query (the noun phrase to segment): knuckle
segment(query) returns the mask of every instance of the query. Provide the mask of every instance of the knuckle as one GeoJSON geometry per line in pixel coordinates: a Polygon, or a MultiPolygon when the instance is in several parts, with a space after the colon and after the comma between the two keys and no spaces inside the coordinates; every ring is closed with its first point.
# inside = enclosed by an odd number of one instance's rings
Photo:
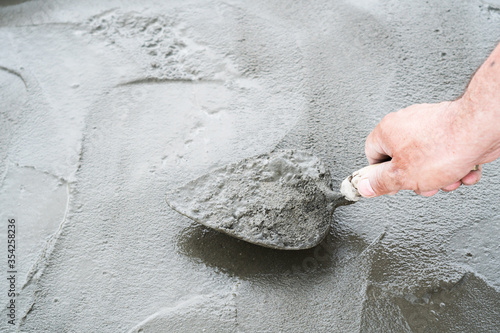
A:
{"type": "Polygon", "coordinates": [[[386,166],[384,168],[380,168],[374,183],[372,186],[374,190],[377,194],[387,194],[399,191],[402,188],[401,171],[390,163],[386,166]]]}

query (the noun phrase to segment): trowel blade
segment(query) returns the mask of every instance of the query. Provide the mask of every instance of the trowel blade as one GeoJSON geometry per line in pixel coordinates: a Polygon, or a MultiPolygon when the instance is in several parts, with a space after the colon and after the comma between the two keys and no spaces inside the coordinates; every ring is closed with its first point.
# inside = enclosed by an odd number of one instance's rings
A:
{"type": "Polygon", "coordinates": [[[270,248],[294,250],[311,248],[319,244],[328,232],[332,213],[335,207],[332,197],[330,173],[318,158],[306,152],[289,150],[282,150],[249,158],[223,167],[198,178],[181,187],[167,193],[167,202],[171,208],[197,222],[209,227],[245,241],[270,248]]]}

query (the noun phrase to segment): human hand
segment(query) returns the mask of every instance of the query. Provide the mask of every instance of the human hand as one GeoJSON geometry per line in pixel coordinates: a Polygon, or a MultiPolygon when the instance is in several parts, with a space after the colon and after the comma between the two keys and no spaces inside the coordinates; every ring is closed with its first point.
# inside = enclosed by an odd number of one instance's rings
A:
{"type": "Polygon", "coordinates": [[[365,152],[370,164],[385,162],[371,168],[357,181],[358,193],[365,197],[373,197],[386,194],[394,194],[403,189],[412,190],[424,196],[432,196],[440,190],[453,191],[461,185],[473,185],[481,179],[481,164],[491,162],[500,156],[500,43],[473,76],[463,96],[455,101],[432,104],[417,104],[386,116],[366,139],[365,152]]]}
{"type": "Polygon", "coordinates": [[[476,137],[471,137],[479,134],[460,127],[465,123],[456,117],[461,114],[464,107],[462,100],[451,102],[444,102],[436,104],[417,104],[386,116],[366,139],[365,152],[370,164],[384,162],[372,168],[358,183],[358,192],[365,197],[372,197],[387,194],[394,194],[401,190],[412,190],[423,196],[431,196],[435,194],[441,189],[445,191],[453,191],[461,185],[473,185],[481,179],[481,166],[475,170],[475,165],[487,162],[484,158],[483,151],[490,146],[488,141],[483,143],[476,137]]]}

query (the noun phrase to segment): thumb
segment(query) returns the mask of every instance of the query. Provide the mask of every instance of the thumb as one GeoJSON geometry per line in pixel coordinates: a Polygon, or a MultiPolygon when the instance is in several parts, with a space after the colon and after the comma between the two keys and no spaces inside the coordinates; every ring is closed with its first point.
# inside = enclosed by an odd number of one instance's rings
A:
{"type": "Polygon", "coordinates": [[[396,194],[401,188],[401,182],[398,178],[391,160],[380,164],[374,164],[357,171],[360,176],[357,186],[358,191],[361,196],[369,198],[387,194],[396,194]]]}

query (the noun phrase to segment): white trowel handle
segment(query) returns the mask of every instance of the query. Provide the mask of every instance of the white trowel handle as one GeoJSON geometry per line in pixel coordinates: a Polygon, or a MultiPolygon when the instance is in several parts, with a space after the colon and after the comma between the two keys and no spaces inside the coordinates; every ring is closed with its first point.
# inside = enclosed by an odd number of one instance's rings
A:
{"type": "MultiPolygon", "coordinates": [[[[380,163],[376,164],[373,164],[356,171],[349,176],[342,182],[340,190],[342,195],[348,200],[354,202],[358,201],[361,197],[358,191],[358,184],[360,180],[364,178],[368,174],[371,169],[379,165],[380,163]]],[[[471,171],[479,170],[479,165],[475,165],[471,171]]]]}
{"type": "Polygon", "coordinates": [[[367,175],[371,169],[379,165],[380,164],[372,164],[356,171],[349,176],[342,182],[340,190],[342,195],[348,200],[354,202],[358,201],[361,197],[358,191],[358,185],[359,181],[367,175]]]}

